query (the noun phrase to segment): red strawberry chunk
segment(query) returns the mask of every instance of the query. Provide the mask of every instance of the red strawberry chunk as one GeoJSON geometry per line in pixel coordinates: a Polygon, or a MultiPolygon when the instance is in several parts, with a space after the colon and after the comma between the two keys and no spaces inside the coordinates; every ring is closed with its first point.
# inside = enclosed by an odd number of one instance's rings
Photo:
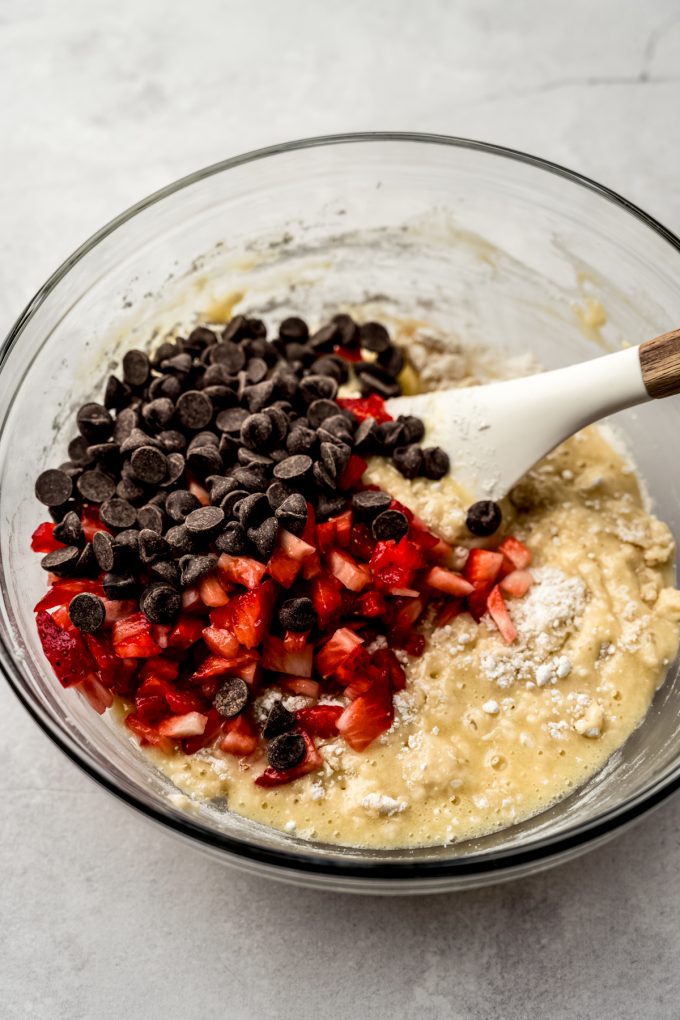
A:
{"type": "Polygon", "coordinates": [[[323,631],[334,621],[341,608],[340,584],[336,579],[325,573],[321,573],[311,580],[309,592],[317,617],[319,629],[323,631]]]}
{"type": "MultiPolygon", "coordinates": [[[[272,578],[279,584],[286,589],[290,588],[295,581],[303,565],[302,561],[294,559],[289,556],[281,549],[276,549],[272,555],[267,565],[267,571],[272,578]]],[[[315,550],[312,548],[312,554],[315,555],[315,550]]]]}
{"type": "Polygon", "coordinates": [[[258,743],[257,734],[245,716],[241,715],[233,719],[225,720],[224,727],[226,733],[220,743],[220,749],[225,752],[240,757],[247,757],[257,749],[258,743]]]}
{"type": "Polygon", "coordinates": [[[86,540],[90,542],[97,531],[109,532],[109,530],[101,521],[98,507],[92,504],[84,505],[81,515],[81,523],[86,540]]]}
{"type": "Polygon", "coordinates": [[[498,628],[504,640],[508,643],[512,643],[517,638],[517,632],[511,618],[506,604],[499,586],[495,585],[487,599],[487,609],[491,617],[498,628]]]}
{"type": "Polygon", "coordinates": [[[394,588],[403,588],[412,589],[416,571],[424,565],[424,559],[422,553],[414,542],[405,537],[398,542],[390,541],[376,543],[370,562],[370,566],[373,573],[375,586],[381,590],[388,591],[394,588]]]}
{"type": "Polygon", "coordinates": [[[109,600],[105,598],[103,600],[105,608],[105,627],[112,627],[115,622],[119,620],[128,618],[137,611],[138,605],[135,600],[109,600]]]}
{"type": "Polygon", "coordinates": [[[258,561],[248,557],[236,557],[223,553],[218,560],[218,570],[221,579],[230,584],[239,584],[249,589],[256,589],[261,582],[266,572],[266,566],[258,561]]]}
{"type": "Polygon", "coordinates": [[[101,715],[113,704],[113,694],[98,680],[94,674],[88,674],[75,689],[79,691],[86,699],[94,710],[101,715]]]}
{"type": "Polygon", "coordinates": [[[282,640],[272,635],[268,635],[264,641],[262,664],[265,669],[304,678],[311,677],[314,651],[313,647],[310,643],[300,650],[294,650],[287,648],[282,640]]]}
{"type": "MultiPolygon", "coordinates": [[[[166,700],[169,707],[173,713],[180,715],[191,713],[205,713],[206,709],[206,704],[205,699],[196,692],[179,690],[171,687],[166,692],[166,700]]],[[[195,734],[186,734],[187,737],[195,734]]]]}
{"type": "Polygon", "coordinates": [[[376,618],[384,616],[386,612],[386,606],[385,599],[382,593],[372,590],[363,593],[355,600],[353,608],[354,614],[367,618],[376,618]]]}
{"type": "Polygon", "coordinates": [[[349,544],[353,520],[353,513],[350,508],[334,518],[336,542],[337,545],[343,548],[349,544]]]}
{"type": "Polygon", "coordinates": [[[360,521],[352,525],[349,541],[348,548],[349,553],[357,559],[363,561],[369,561],[373,553],[376,544],[368,527],[360,521]]]}
{"type": "Polygon", "coordinates": [[[480,588],[486,585],[493,585],[501,569],[503,562],[503,557],[501,553],[483,549],[475,548],[471,549],[464,568],[464,577],[476,588],[480,588]]]}
{"type": "Polygon", "coordinates": [[[531,574],[528,570],[513,570],[501,579],[499,583],[502,590],[506,593],[515,597],[523,597],[527,592],[533,583],[533,578],[531,574]]]}
{"type": "Polygon", "coordinates": [[[205,624],[204,620],[197,617],[181,614],[173,628],[169,636],[168,643],[169,647],[181,650],[185,650],[194,644],[201,638],[205,624]]]}
{"type": "Polygon", "coordinates": [[[445,593],[458,597],[466,596],[474,591],[474,585],[459,574],[439,566],[435,566],[430,569],[425,578],[426,582],[432,587],[445,593]]]}
{"type": "Polygon", "coordinates": [[[320,684],[316,681],[305,678],[282,675],[277,678],[277,684],[287,693],[298,696],[308,697],[312,699],[318,699],[320,692],[320,684]]]}
{"type": "Polygon", "coordinates": [[[316,656],[316,668],[323,677],[328,677],[337,670],[363,641],[361,637],[348,628],[339,628],[323,646],[316,656]]]}
{"type": "Polygon", "coordinates": [[[315,554],[315,546],[301,537],[297,537],[285,529],[279,530],[278,544],[280,549],[286,556],[301,563],[315,554]]]}
{"type": "Polygon", "coordinates": [[[84,633],[82,637],[95,663],[100,680],[107,687],[113,686],[118,671],[121,665],[120,659],[114,653],[107,636],[100,633],[99,635],[84,633]]]}
{"type": "Polygon", "coordinates": [[[227,628],[205,627],[202,632],[203,639],[209,650],[215,655],[225,658],[231,658],[237,654],[240,646],[238,639],[232,631],[227,628]]]}
{"type": "Polygon", "coordinates": [[[487,584],[483,584],[476,588],[467,598],[466,602],[468,610],[475,620],[479,622],[486,611],[488,597],[493,587],[493,582],[487,584]]]}
{"type": "Polygon", "coordinates": [[[253,648],[260,644],[270,627],[277,592],[274,584],[270,579],[260,584],[256,590],[246,592],[232,598],[228,605],[211,613],[211,621],[214,627],[230,630],[239,642],[247,648],[253,648]]]}
{"type": "Polygon", "coordinates": [[[143,658],[155,656],[161,651],[161,647],[153,638],[149,621],[142,613],[136,613],[129,617],[118,621],[113,625],[112,636],[114,651],[120,658],[143,658]]]}
{"type": "Polygon", "coordinates": [[[332,518],[327,521],[316,525],[317,540],[319,551],[323,553],[329,550],[335,542],[336,534],[336,521],[332,518]]]}
{"type": "Polygon", "coordinates": [[[403,690],[406,685],[406,675],[404,670],[396,656],[392,650],[387,648],[381,648],[374,653],[371,660],[372,664],[382,672],[388,679],[393,690],[403,690]]]}
{"type": "Polygon", "coordinates": [[[185,754],[190,755],[203,748],[211,745],[222,731],[225,721],[223,717],[214,708],[210,708],[206,714],[206,723],[202,734],[183,739],[182,748],[185,754]]]}
{"type": "Polygon", "coordinates": [[[31,549],[36,552],[44,554],[64,547],[64,544],[56,540],[53,535],[54,524],[50,522],[43,522],[37,526],[32,535],[31,542],[31,549]]]}
{"type": "Polygon", "coordinates": [[[425,602],[423,598],[401,599],[395,601],[392,628],[392,636],[398,640],[403,638],[410,634],[415,624],[421,616],[425,608],[425,602]]]}
{"type": "Polygon", "coordinates": [[[316,551],[314,555],[305,560],[303,566],[302,573],[305,580],[310,580],[320,574],[322,569],[320,556],[316,551]]]}
{"type": "Polygon", "coordinates": [[[342,705],[316,705],[301,709],[295,712],[296,719],[302,728],[312,736],[328,739],[338,735],[337,721],[344,710],[342,705]]]}
{"type": "Polygon", "coordinates": [[[174,682],[177,678],[179,674],[179,663],[173,660],[163,656],[147,659],[142,665],[139,671],[139,677],[143,681],[151,677],[155,677],[170,682],[174,682]]]}
{"type": "Polygon", "coordinates": [[[215,574],[209,574],[200,580],[198,587],[200,598],[204,605],[213,608],[223,606],[227,604],[229,600],[229,596],[215,574]]]}
{"type": "Polygon", "coordinates": [[[284,632],[283,640],[283,644],[286,651],[295,652],[303,651],[307,647],[309,640],[309,631],[301,632],[291,631],[289,630],[284,632]]]}
{"type": "Polygon", "coordinates": [[[129,713],[125,719],[125,725],[136,734],[142,746],[149,745],[159,747],[160,751],[171,752],[174,747],[170,738],[164,737],[159,733],[157,727],[150,724],[138,717],[136,713],[129,713]]]}
{"type": "Polygon", "coordinates": [[[156,676],[148,676],[142,683],[138,689],[134,699],[136,712],[136,716],[145,722],[156,726],[160,719],[168,715],[168,705],[166,696],[171,689],[168,681],[156,676]]]}
{"type": "Polygon", "coordinates": [[[243,651],[229,659],[216,655],[208,656],[193,674],[189,678],[190,683],[200,683],[210,677],[229,675],[239,676],[247,681],[254,676],[254,669],[259,663],[258,653],[254,651],[243,651]]]}
{"type": "Polygon", "coordinates": [[[66,687],[77,684],[95,669],[95,664],[78,633],[61,628],[47,612],[39,611],[36,621],[38,632],[44,653],[61,684],[66,687]]]}
{"type": "Polygon", "coordinates": [[[512,564],[514,568],[522,570],[526,569],[531,563],[532,559],[532,555],[529,549],[519,540],[513,536],[507,536],[501,543],[498,548],[498,552],[506,557],[512,564]]]}
{"type": "Polygon", "coordinates": [[[338,487],[342,490],[351,490],[359,484],[368,465],[364,459],[356,454],[352,454],[338,481],[338,487]]]}
{"type": "Polygon", "coordinates": [[[337,721],[337,729],[352,749],[362,752],[379,736],[391,727],[393,720],[392,694],[387,678],[381,674],[371,685],[367,692],[358,696],[344,711],[337,721]]]}
{"type": "Polygon", "coordinates": [[[185,589],[182,593],[182,610],[184,614],[203,614],[208,610],[200,597],[200,593],[197,586],[192,586],[185,589]]]}
{"type": "Polygon", "coordinates": [[[158,726],[158,731],[161,736],[176,739],[181,739],[203,735],[208,721],[207,716],[196,711],[192,711],[183,715],[175,716],[160,722],[158,726]]]}
{"type": "Polygon", "coordinates": [[[340,398],[336,401],[339,406],[349,410],[361,421],[368,417],[372,417],[379,423],[393,420],[391,415],[386,411],[384,400],[376,394],[372,394],[364,398],[340,398]]]}
{"type": "Polygon", "coordinates": [[[321,767],[323,760],[309,734],[302,730],[301,732],[307,748],[305,757],[301,763],[293,768],[285,771],[280,771],[269,766],[255,781],[256,784],[263,787],[273,787],[291,782],[321,767]]]}
{"type": "Polygon", "coordinates": [[[440,607],[435,618],[435,623],[436,627],[444,627],[464,611],[464,601],[461,599],[449,599],[440,607]]]}
{"type": "Polygon", "coordinates": [[[357,563],[348,553],[335,549],[330,549],[326,556],[328,565],[331,572],[341,583],[345,588],[358,593],[371,582],[371,571],[368,566],[357,563]]]}

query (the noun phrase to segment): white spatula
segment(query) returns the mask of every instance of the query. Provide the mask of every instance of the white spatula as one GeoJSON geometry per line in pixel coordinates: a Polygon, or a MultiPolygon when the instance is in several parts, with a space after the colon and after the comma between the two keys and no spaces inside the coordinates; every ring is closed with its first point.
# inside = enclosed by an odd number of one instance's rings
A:
{"type": "Polygon", "coordinates": [[[647,341],[641,345],[565,368],[518,379],[469,388],[445,390],[390,399],[386,405],[391,415],[415,414],[426,424],[425,445],[439,445],[449,454],[452,474],[468,492],[471,502],[482,499],[499,499],[539,460],[561,442],[585,426],[610,414],[640,403],[680,392],[680,333],[678,329],[647,341]]]}

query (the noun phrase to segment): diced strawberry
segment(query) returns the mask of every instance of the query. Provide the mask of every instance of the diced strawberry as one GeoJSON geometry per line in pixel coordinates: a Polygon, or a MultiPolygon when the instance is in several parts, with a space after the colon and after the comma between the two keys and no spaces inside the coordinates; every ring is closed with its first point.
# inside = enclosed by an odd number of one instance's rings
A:
{"type": "Polygon", "coordinates": [[[446,601],[439,609],[435,618],[435,627],[441,627],[445,626],[458,616],[464,610],[464,600],[454,598],[446,601]]]}
{"type": "Polygon", "coordinates": [[[79,633],[70,619],[67,606],[61,605],[56,607],[52,615],[52,620],[62,629],[79,637],[79,633]]]}
{"type": "Polygon", "coordinates": [[[370,562],[370,566],[373,573],[375,586],[384,591],[389,591],[394,588],[412,588],[416,570],[424,566],[424,559],[422,553],[414,542],[405,537],[398,542],[390,541],[376,543],[370,562]]]}
{"type": "Polygon", "coordinates": [[[395,654],[390,648],[381,648],[376,651],[371,658],[372,665],[373,665],[386,675],[393,690],[403,690],[406,685],[406,674],[395,654]]]}
{"type": "Polygon", "coordinates": [[[373,618],[382,617],[386,612],[386,605],[384,595],[377,591],[371,590],[361,594],[354,602],[353,611],[356,615],[368,618],[373,618]]]}
{"type": "Polygon", "coordinates": [[[185,754],[189,755],[193,754],[197,751],[212,744],[218,735],[222,732],[225,721],[215,708],[210,708],[206,714],[206,723],[202,734],[185,739],[182,743],[182,748],[185,754]]]}
{"type": "MultiPolygon", "coordinates": [[[[274,551],[267,565],[267,571],[272,578],[279,584],[286,589],[290,588],[295,581],[299,573],[302,566],[302,562],[292,558],[279,548],[274,551]]],[[[311,551],[315,556],[315,549],[311,551]]]]}
{"type": "Polygon", "coordinates": [[[56,540],[53,535],[54,523],[50,522],[43,522],[37,526],[32,535],[31,542],[31,549],[35,552],[45,554],[64,547],[64,544],[56,540]]]}
{"type": "Polygon", "coordinates": [[[83,507],[81,514],[81,524],[86,541],[91,541],[95,533],[99,531],[109,532],[109,530],[101,521],[98,507],[92,504],[88,504],[83,507]]]}
{"type": "Polygon", "coordinates": [[[221,751],[240,757],[250,756],[258,747],[258,738],[255,731],[245,716],[240,715],[235,718],[226,720],[224,725],[225,735],[219,744],[221,751]]]}
{"type": "Polygon", "coordinates": [[[503,557],[502,553],[478,548],[471,549],[464,568],[464,577],[477,589],[494,583],[502,567],[503,557]]]}
{"type": "Polygon", "coordinates": [[[157,725],[161,718],[167,717],[168,711],[167,695],[171,688],[169,682],[159,677],[151,675],[144,679],[137,691],[134,700],[137,717],[152,725],[157,725]]]}
{"type": "Polygon", "coordinates": [[[389,594],[395,597],[410,598],[416,598],[421,594],[418,589],[393,586],[387,590],[389,594]]]}
{"type": "Polygon", "coordinates": [[[159,734],[164,737],[168,737],[174,739],[183,739],[195,736],[199,736],[204,733],[208,719],[207,716],[196,711],[192,711],[184,715],[174,716],[159,723],[158,728],[159,734]]]}
{"type": "Polygon", "coordinates": [[[230,630],[226,628],[205,627],[202,632],[203,640],[209,649],[213,654],[227,659],[235,656],[238,652],[240,644],[234,633],[230,630]]]}
{"type": "Polygon", "coordinates": [[[353,513],[350,508],[334,518],[336,541],[337,546],[344,548],[349,544],[353,520],[353,513]]]}
{"type": "Polygon", "coordinates": [[[202,506],[206,506],[210,504],[210,499],[208,491],[194,479],[190,478],[188,485],[189,490],[201,504],[202,506]]]}
{"type": "Polygon", "coordinates": [[[218,569],[221,579],[229,583],[239,584],[249,589],[256,589],[261,582],[266,572],[266,566],[258,561],[245,556],[237,557],[223,553],[218,559],[218,569]]]}
{"type": "Polygon", "coordinates": [[[487,609],[499,630],[504,640],[508,643],[512,643],[517,638],[517,632],[511,618],[506,604],[499,586],[495,585],[487,599],[487,609]]]}
{"type": "Polygon", "coordinates": [[[166,650],[168,647],[170,634],[172,629],[169,625],[157,624],[152,624],[150,629],[152,638],[162,650],[166,650]]]}
{"type": "Polygon", "coordinates": [[[139,669],[139,676],[141,681],[154,677],[170,682],[174,682],[177,678],[179,674],[179,663],[165,656],[160,656],[152,658],[146,659],[139,669]]]}
{"type": "Polygon", "coordinates": [[[360,482],[367,467],[367,463],[363,458],[356,454],[352,454],[338,481],[338,487],[342,490],[347,491],[357,486],[360,482]]]}
{"type": "Polygon", "coordinates": [[[422,615],[425,609],[425,600],[421,597],[417,598],[401,599],[395,602],[392,621],[392,635],[396,638],[402,638],[408,635],[422,615]]]}
{"type": "Polygon", "coordinates": [[[77,685],[76,689],[83,695],[94,710],[101,715],[113,704],[113,693],[101,683],[94,674],[89,674],[77,685]]]}
{"type": "Polygon", "coordinates": [[[457,597],[463,597],[474,591],[474,585],[459,574],[445,569],[439,566],[435,566],[430,569],[425,578],[426,583],[438,590],[457,597]]]}
{"type": "Polygon", "coordinates": [[[337,665],[333,673],[333,678],[335,682],[344,687],[348,686],[355,681],[358,676],[362,676],[373,675],[371,666],[370,657],[363,644],[355,647],[346,658],[337,665]]]}
{"type": "Polygon", "coordinates": [[[501,543],[498,548],[498,552],[506,557],[512,564],[514,568],[522,570],[528,568],[532,561],[532,552],[519,540],[513,536],[507,536],[501,543]]]}
{"type": "Polygon", "coordinates": [[[292,559],[303,562],[315,553],[315,546],[302,538],[294,535],[285,529],[280,529],[278,539],[278,544],[283,553],[292,559]]]}
{"type": "Polygon", "coordinates": [[[197,617],[181,614],[173,628],[170,634],[168,643],[170,648],[175,648],[181,650],[187,649],[200,640],[205,626],[204,620],[197,617]]]}
{"type": "Polygon", "coordinates": [[[493,587],[493,583],[487,583],[475,588],[475,591],[468,596],[466,600],[467,609],[476,621],[479,622],[486,611],[486,605],[488,597],[493,587]]]}
{"type": "Polygon", "coordinates": [[[223,606],[227,604],[229,600],[229,595],[219,581],[215,574],[209,574],[200,580],[198,586],[200,598],[205,605],[211,608],[223,606]]]}
{"type": "Polygon", "coordinates": [[[305,560],[303,566],[302,573],[305,580],[310,580],[320,574],[322,569],[321,560],[319,555],[316,551],[314,555],[305,560]]]}
{"type": "Polygon", "coordinates": [[[118,620],[125,619],[134,614],[137,610],[137,602],[134,600],[109,600],[105,598],[103,599],[105,610],[105,626],[110,627],[118,620]]]}
{"type": "Polygon", "coordinates": [[[372,417],[379,423],[393,420],[391,415],[386,411],[384,400],[376,394],[372,394],[364,398],[340,398],[335,401],[338,405],[351,411],[357,419],[361,421],[368,417],[372,417]]]}
{"type": "Polygon", "coordinates": [[[240,644],[248,648],[253,648],[260,644],[270,627],[277,591],[275,585],[270,579],[260,584],[256,590],[246,592],[233,597],[227,606],[212,611],[211,620],[213,627],[224,628],[232,632],[240,644]]]}
{"type": "Polygon", "coordinates": [[[44,653],[63,687],[68,687],[78,683],[95,670],[95,664],[78,633],[69,631],[59,626],[52,616],[43,610],[38,612],[36,620],[38,632],[44,653]]]}
{"type": "Polygon", "coordinates": [[[295,711],[296,719],[304,730],[313,736],[325,739],[331,738],[337,735],[337,720],[344,711],[343,706],[337,705],[315,705],[295,711]]]}
{"type": "Polygon", "coordinates": [[[332,518],[327,521],[320,523],[316,525],[317,540],[319,551],[323,553],[330,549],[334,543],[336,535],[336,526],[335,519],[332,518]]]}
{"type": "Polygon", "coordinates": [[[284,632],[283,639],[283,644],[286,651],[293,652],[299,652],[305,650],[309,642],[309,631],[303,632],[291,631],[289,630],[284,632]]]}
{"type": "Polygon", "coordinates": [[[291,650],[286,648],[282,640],[272,635],[268,635],[264,640],[262,664],[265,669],[304,678],[311,677],[312,673],[313,656],[314,650],[312,644],[307,644],[302,650],[291,650]]]}
{"type": "Polygon", "coordinates": [[[306,745],[306,752],[305,757],[301,763],[293,768],[285,771],[280,771],[269,766],[255,781],[256,784],[263,787],[273,787],[291,782],[321,767],[323,760],[315,745],[311,736],[302,729],[301,733],[306,745]]]}
{"type": "Polygon", "coordinates": [[[107,687],[113,686],[118,671],[121,664],[120,658],[115,655],[109,641],[108,637],[102,634],[94,634],[84,633],[82,637],[96,665],[100,681],[107,687]]]}
{"type": "Polygon", "coordinates": [[[205,699],[196,692],[179,690],[175,688],[169,688],[166,692],[166,700],[169,707],[174,714],[183,715],[190,713],[205,713],[206,707],[205,699]]]}
{"type": "Polygon", "coordinates": [[[335,345],[333,349],[333,353],[352,363],[358,363],[363,360],[360,348],[356,347],[349,347],[341,345],[335,345]]]}
{"type": "Polygon", "coordinates": [[[348,553],[334,548],[325,555],[330,571],[341,583],[345,587],[354,592],[359,592],[371,582],[371,569],[364,564],[357,563],[348,553]]]}
{"type": "Polygon", "coordinates": [[[302,535],[300,536],[303,541],[312,546],[316,547],[317,543],[316,534],[316,515],[314,507],[310,502],[307,502],[307,516],[304,529],[302,535]]]}
{"type": "Polygon", "coordinates": [[[136,713],[129,713],[125,719],[126,726],[136,734],[142,746],[149,745],[156,746],[161,750],[165,752],[171,752],[173,748],[172,742],[169,738],[161,736],[156,727],[139,718],[136,713]]]}
{"type": "Polygon", "coordinates": [[[46,593],[35,606],[35,611],[38,612],[58,606],[67,606],[74,596],[82,592],[89,592],[103,598],[103,587],[100,581],[87,579],[58,581],[50,587],[46,593]]]}
{"type": "Polygon", "coordinates": [[[366,693],[370,688],[375,679],[375,674],[372,672],[364,676],[357,675],[345,688],[343,693],[348,699],[353,700],[366,693]]]}
{"type": "Polygon", "coordinates": [[[120,658],[144,658],[157,655],[162,649],[152,636],[150,622],[141,612],[118,621],[113,625],[112,636],[114,651],[120,658]]]}
{"type": "Polygon", "coordinates": [[[533,583],[533,577],[529,571],[516,569],[512,571],[500,580],[499,584],[502,590],[509,595],[522,598],[527,592],[533,583]]]}
{"type": "Polygon", "coordinates": [[[318,671],[323,677],[327,677],[334,673],[338,667],[344,663],[358,645],[362,644],[363,639],[351,630],[345,627],[337,629],[332,637],[325,643],[317,654],[315,664],[318,671]]]}
{"type": "Polygon", "coordinates": [[[183,614],[203,614],[207,612],[207,608],[201,599],[199,590],[197,586],[190,586],[182,591],[182,610],[183,614]]]}
{"type": "Polygon", "coordinates": [[[309,596],[312,601],[317,617],[319,629],[323,631],[334,621],[341,608],[340,586],[337,580],[325,573],[321,573],[310,581],[309,596]]]}
{"type": "Polygon", "coordinates": [[[207,678],[215,676],[235,675],[247,679],[241,674],[252,664],[258,665],[258,652],[249,651],[227,658],[217,655],[208,656],[193,674],[189,678],[190,683],[200,683],[207,678]]]}
{"type": "Polygon", "coordinates": [[[357,751],[363,751],[379,736],[391,727],[393,719],[392,693],[386,676],[382,675],[374,681],[367,692],[358,696],[344,711],[337,721],[337,729],[351,748],[357,751]]]}
{"type": "Polygon", "coordinates": [[[277,678],[277,683],[284,691],[293,695],[308,697],[314,699],[318,699],[320,692],[320,684],[316,681],[301,677],[281,676],[277,678]]]}
{"type": "Polygon", "coordinates": [[[402,643],[403,649],[410,655],[414,657],[420,657],[424,653],[425,645],[425,638],[422,634],[416,633],[411,633],[402,643]]]}
{"type": "Polygon", "coordinates": [[[369,561],[373,553],[376,543],[368,527],[361,522],[355,522],[352,527],[349,540],[348,550],[352,556],[361,561],[369,561]]]}

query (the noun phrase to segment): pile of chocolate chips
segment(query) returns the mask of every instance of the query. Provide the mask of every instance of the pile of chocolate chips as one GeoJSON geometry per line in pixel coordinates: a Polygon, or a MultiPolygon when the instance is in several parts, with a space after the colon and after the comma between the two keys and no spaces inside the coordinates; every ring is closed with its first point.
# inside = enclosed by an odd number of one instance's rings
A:
{"type": "MultiPolygon", "coordinates": [[[[349,503],[340,480],[352,454],[389,456],[405,477],[441,478],[449,469],[448,456],[439,448],[422,449],[423,423],[412,415],[380,423],[369,417],[361,421],[335,401],[338,389],[354,372],[363,395],[376,393],[384,399],[401,393],[397,377],[404,366],[403,351],[391,343],[386,328],[375,321],[359,325],[342,313],[311,336],[304,320],[292,316],[281,323],[278,337],[268,342],[263,321],[236,315],[220,333],[199,326],[185,339],[162,343],[151,360],[142,350],[128,350],[122,361],[122,378],[109,376],[103,404],[88,402],[77,413],[78,434],[69,445],[69,461],[38,476],[35,492],[57,523],[53,536],[66,546],[43,557],[42,567],[59,577],[104,575],[104,591],[109,600],[139,598],[140,609],[155,623],[172,623],[181,609],[181,589],[194,584],[214,568],[219,553],[250,556],[266,563],[274,549],[280,525],[297,536],[305,530],[308,501],[321,522],[342,512],[349,503]],[[81,521],[82,504],[96,504],[106,529],[87,543],[81,521]],[[205,507],[189,489],[192,477],[207,489],[211,504],[205,507]],[[361,351],[372,352],[372,360],[361,359],[361,351]]],[[[401,524],[386,513],[378,525],[381,538],[398,537],[401,524]]],[[[85,601],[75,621],[90,629],[99,612],[85,601]]]]}

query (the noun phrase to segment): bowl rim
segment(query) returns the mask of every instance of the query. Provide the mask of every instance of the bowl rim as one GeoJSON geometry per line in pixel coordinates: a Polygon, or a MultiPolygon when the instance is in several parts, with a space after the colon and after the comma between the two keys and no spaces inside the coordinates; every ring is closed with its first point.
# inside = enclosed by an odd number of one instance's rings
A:
{"type": "MultiPolygon", "coordinates": [[[[48,712],[26,695],[18,668],[4,635],[0,631],[0,671],[30,716],[62,752],[103,788],[146,817],[187,838],[236,858],[235,864],[257,863],[278,871],[339,879],[359,879],[394,884],[416,880],[441,880],[506,873],[542,862],[544,867],[567,854],[615,834],[680,789],[680,769],[655,781],[627,802],[553,836],[540,836],[526,845],[469,854],[464,857],[430,861],[342,859],[343,853],[358,854],[364,849],[323,844],[335,858],[311,857],[294,849],[274,849],[202,827],[188,815],[171,809],[166,812],[120,788],[103,768],[64,734],[48,712]]],[[[478,140],[432,133],[371,131],[316,136],[263,147],[215,163],[180,178],[140,200],[109,221],[68,256],[37,291],[20,314],[0,347],[0,372],[31,318],[73,267],[128,220],[166,198],[202,180],[249,163],[295,151],[358,143],[402,142],[435,145],[479,152],[488,156],[515,161],[553,175],[592,192],[636,218],[680,253],[680,239],[660,222],[615,191],[586,176],[554,162],[515,149],[478,140]]]]}

